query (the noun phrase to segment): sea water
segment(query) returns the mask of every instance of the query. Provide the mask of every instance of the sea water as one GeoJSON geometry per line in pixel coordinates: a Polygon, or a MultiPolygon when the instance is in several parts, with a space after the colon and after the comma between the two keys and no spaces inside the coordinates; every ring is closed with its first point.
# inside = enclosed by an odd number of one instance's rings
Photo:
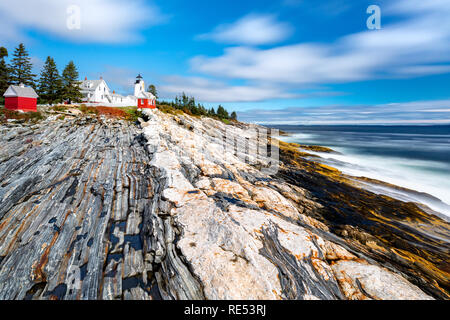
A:
{"type": "Polygon", "coordinates": [[[281,137],[282,141],[293,142],[308,145],[317,145],[329,147],[339,153],[322,153],[312,152],[322,157],[322,162],[336,168],[349,175],[356,176],[362,176],[383,181],[420,192],[426,193],[440,199],[443,203],[415,194],[405,194],[396,190],[380,188],[371,189],[405,201],[414,201],[423,203],[432,209],[450,217],[450,126],[355,126],[271,126],[292,134],[288,137],[281,137]]]}

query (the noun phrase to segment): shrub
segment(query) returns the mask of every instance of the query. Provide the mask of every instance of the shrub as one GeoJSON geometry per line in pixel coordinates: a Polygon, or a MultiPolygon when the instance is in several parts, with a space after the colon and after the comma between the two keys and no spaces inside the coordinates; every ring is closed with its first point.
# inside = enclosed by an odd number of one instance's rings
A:
{"type": "Polygon", "coordinates": [[[45,118],[44,117],[41,112],[24,112],[24,113],[12,110],[9,110],[4,108],[0,108],[0,113],[1,117],[5,122],[9,119],[21,120],[22,121],[27,122],[31,122],[35,123],[45,118]]]}
{"type": "Polygon", "coordinates": [[[99,112],[98,108],[101,108],[99,107],[88,107],[85,105],[81,105],[79,108],[80,111],[85,114],[99,114],[99,112]]]}
{"type": "Polygon", "coordinates": [[[157,106],[158,110],[164,113],[169,114],[175,115],[179,115],[183,114],[183,111],[175,108],[171,106],[166,104],[162,104],[157,106]]]}
{"type": "Polygon", "coordinates": [[[126,119],[127,120],[135,122],[138,121],[138,118],[142,118],[143,114],[142,115],[142,111],[138,110],[137,107],[127,107],[125,108],[119,108],[122,109],[127,114],[126,119]]]}
{"type": "Polygon", "coordinates": [[[66,106],[62,105],[57,105],[53,106],[49,109],[57,112],[63,112],[67,111],[68,108],[66,106]]]}

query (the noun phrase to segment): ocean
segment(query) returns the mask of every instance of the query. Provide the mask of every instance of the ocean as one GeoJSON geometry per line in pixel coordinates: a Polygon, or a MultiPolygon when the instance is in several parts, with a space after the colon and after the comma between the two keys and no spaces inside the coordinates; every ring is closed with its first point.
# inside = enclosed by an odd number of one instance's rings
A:
{"type": "Polygon", "coordinates": [[[393,197],[405,201],[421,202],[436,211],[450,217],[450,125],[433,126],[307,126],[271,125],[273,127],[292,134],[288,137],[281,137],[282,141],[293,142],[308,145],[317,145],[329,147],[338,152],[333,154],[312,152],[322,157],[321,162],[334,167],[351,176],[360,176],[383,181],[433,196],[434,197],[423,196],[417,193],[401,192],[396,189],[368,186],[371,191],[392,196],[393,197]]]}

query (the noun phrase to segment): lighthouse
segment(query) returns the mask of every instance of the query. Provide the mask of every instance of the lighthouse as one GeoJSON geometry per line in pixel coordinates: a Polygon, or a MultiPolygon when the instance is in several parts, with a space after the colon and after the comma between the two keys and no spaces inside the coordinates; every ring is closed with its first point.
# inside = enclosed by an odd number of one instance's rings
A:
{"type": "Polygon", "coordinates": [[[134,91],[134,95],[137,99],[137,104],[138,108],[148,108],[155,109],[156,107],[156,97],[152,94],[150,92],[146,92],[145,89],[145,84],[143,79],[141,75],[139,74],[136,78],[135,86],[134,91]]]}
{"type": "Polygon", "coordinates": [[[134,96],[138,97],[139,96],[141,92],[145,92],[145,84],[143,79],[141,75],[139,74],[136,78],[135,86],[134,91],[134,96]]]}

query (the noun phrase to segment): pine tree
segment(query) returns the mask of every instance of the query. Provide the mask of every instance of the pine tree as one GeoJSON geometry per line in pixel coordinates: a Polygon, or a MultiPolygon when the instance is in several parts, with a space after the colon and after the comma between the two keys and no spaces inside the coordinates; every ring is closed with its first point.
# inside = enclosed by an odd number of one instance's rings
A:
{"type": "Polygon", "coordinates": [[[79,74],[73,61],[70,61],[65,68],[62,74],[62,98],[69,101],[69,103],[76,102],[81,102],[83,96],[82,95],[80,86],[81,82],[77,80],[79,79],[79,74]]]}
{"type": "Polygon", "coordinates": [[[8,52],[6,48],[2,47],[0,47],[0,105],[4,103],[4,99],[3,94],[7,89],[9,85],[9,69],[5,61],[5,57],[9,56],[8,55],[8,52]]]}
{"type": "Polygon", "coordinates": [[[230,118],[231,120],[235,120],[236,122],[237,118],[237,114],[234,110],[231,114],[230,118]]]}
{"type": "Polygon", "coordinates": [[[15,50],[13,54],[13,58],[11,61],[10,80],[11,84],[18,85],[22,83],[27,86],[31,86],[34,87],[34,78],[36,75],[32,73],[32,66],[31,59],[22,42],[15,50]]]}
{"type": "Polygon", "coordinates": [[[198,104],[197,108],[198,110],[199,115],[204,116],[205,116],[209,113],[208,112],[205,107],[201,104],[198,104]]]}
{"type": "Polygon", "coordinates": [[[229,115],[228,113],[223,106],[219,105],[218,107],[217,114],[219,118],[224,119],[229,119],[229,115]]]}
{"type": "Polygon", "coordinates": [[[39,83],[39,90],[40,99],[49,104],[53,104],[55,102],[61,102],[62,85],[62,81],[57,69],[54,59],[49,56],[46,61],[40,76],[39,83]]]}
{"type": "Polygon", "coordinates": [[[182,93],[181,102],[183,107],[187,107],[189,103],[189,98],[184,92],[182,93]]]}
{"type": "Polygon", "coordinates": [[[158,93],[156,88],[155,85],[151,84],[150,86],[149,84],[148,91],[154,95],[157,100],[158,98],[158,93]]]}

